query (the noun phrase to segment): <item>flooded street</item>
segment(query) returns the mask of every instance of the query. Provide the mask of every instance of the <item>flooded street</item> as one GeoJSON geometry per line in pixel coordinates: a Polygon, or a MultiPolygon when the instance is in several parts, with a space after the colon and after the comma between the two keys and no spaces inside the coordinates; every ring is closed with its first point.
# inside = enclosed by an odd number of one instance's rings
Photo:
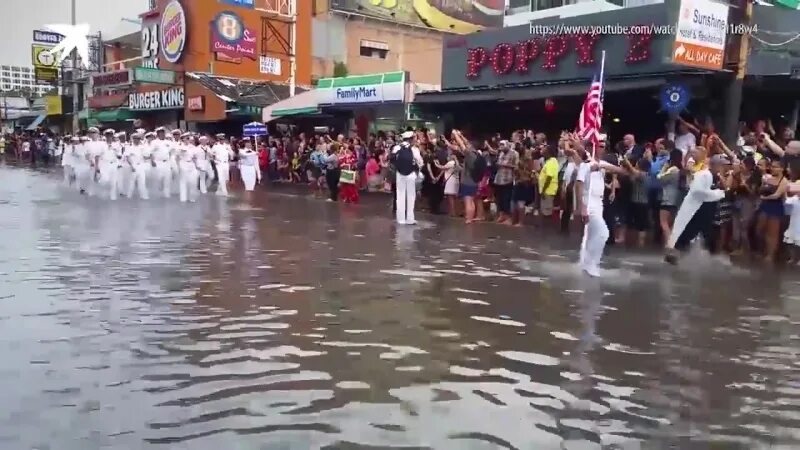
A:
{"type": "Polygon", "coordinates": [[[521,230],[484,225],[467,228],[459,222],[422,215],[420,227],[397,228],[381,205],[344,206],[282,193],[259,196],[252,206],[208,196],[191,205],[165,200],[115,202],[83,197],[59,185],[59,176],[0,165],[0,405],[0,449],[287,449],[342,448],[528,449],[799,448],[800,437],[800,276],[790,270],[780,273],[731,266],[703,257],[688,257],[681,268],[666,267],[658,254],[609,249],[603,280],[589,280],[576,271],[577,239],[537,238],[535,228],[521,230]]]}

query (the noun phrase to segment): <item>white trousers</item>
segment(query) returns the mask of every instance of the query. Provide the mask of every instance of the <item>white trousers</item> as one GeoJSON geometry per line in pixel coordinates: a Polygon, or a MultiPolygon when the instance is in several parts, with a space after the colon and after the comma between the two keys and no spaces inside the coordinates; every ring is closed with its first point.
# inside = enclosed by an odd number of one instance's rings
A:
{"type": "Polygon", "coordinates": [[[108,189],[110,200],[116,200],[119,192],[119,170],[116,163],[101,165],[100,176],[100,184],[104,187],[108,189]]]}
{"type": "Polygon", "coordinates": [[[125,162],[123,162],[123,167],[118,169],[118,176],[117,181],[118,187],[118,191],[128,196],[128,187],[132,177],[133,176],[129,165],[125,162]]]}
{"type": "Polygon", "coordinates": [[[126,188],[126,193],[128,198],[133,198],[134,189],[138,189],[138,193],[140,198],[145,200],[149,199],[148,188],[147,190],[146,180],[147,164],[139,164],[135,169],[135,171],[131,171],[128,180],[128,184],[126,188]]]}
{"type": "Polygon", "coordinates": [[[227,186],[230,174],[229,164],[226,163],[222,164],[217,162],[216,166],[218,178],[218,183],[217,188],[216,195],[224,196],[228,196],[228,190],[227,186]]]}
{"type": "Polygon", "coordinates": [[[74,167],[75,173],[76,184],[79,191],[88,191],[93,183],[93,176],[94,172],[88,164],[81,164],[74,167]]]}
{"type": "Polygon", "coordinates": [[[609,237],[609,230],[603,218],[602,210],[598,213],[594,212],[589,214],[588,218],[588,222],[585,226],[583,239],[580,254],[580,267],[592,276],[600,276],[599,267],[606,243],[609,237]]]}
{"type": "Polygon", "coordinates": [[[156,191],[161,190],[164,198],[169,198],[171,194],[172,173],[171,164],[167,161],[157,161],[155,166],[152,171],[154,175],[156,191]]]}
{"type": "Polygon", "coordinates": [[[68,186],[70,186],[75,176],[75,172],[74,169],[71,165],[65,165],[61,168],[63,169],[64,183],[68,186]]]}
{"type": "Polygon", "coordinates": [[[417,174],[413,172],[408,175],[396,174],[396,219],[398,224],[411,224],[415,223],[415,216],[416,182],[417,174]]]}
{"type": "Polygon", "coordinates": [[[257,170],[256,166],[242,165],[240,168],[241,175],[244,185],[246,191],[253,191],[257,180],[256,171],[257,170]]]}
{"type": "Polygon", "coordinates": [[[198,171],[194,163],[180,163],[180,173],[179,196],[181,202],[191,201],[192,202],[196,201],[197,195],[198,171]]]}

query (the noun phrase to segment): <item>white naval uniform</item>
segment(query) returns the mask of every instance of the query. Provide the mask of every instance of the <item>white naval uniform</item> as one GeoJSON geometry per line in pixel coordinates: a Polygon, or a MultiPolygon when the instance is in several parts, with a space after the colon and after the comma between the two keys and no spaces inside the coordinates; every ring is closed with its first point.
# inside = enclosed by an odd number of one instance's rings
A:
{"type": "Polygon", "coordinates": [[[176,183],[180,183],[180,176],[179,155],[180,147],[182,143],[168,136],[165,140],[170,152],[170,162],[171,174],[173,179],[176,183]]]}
{"type": "Polygon", "coordinates": [[[179,164],[180,181],[179,182],[179,194],[181,202],[191,201],[192,202],[196,201],[198,191],[197,188],[198,179],[197,154],[200,150],[198,147],[192,144],[183,144],[181,143],[176,145],[179,164]]]}
{"type": "Polygon", "coordinates": [[[143,152],[144,166],[143,168],[148,191],[153,187],[154,187],[155,169],[153,166],[153,157],[152,159],[153,145],[151,140],[144,139],[141,144],[143,147],[143,152]]]}
{"type": "Polygon", "coordinates": [[[100,184],[108,189],[110,200],[116,200],[119,192],[119,177],[121,162],[122,150],[121,146],[116,146],[112,143],[105,142],[100,144],[104,147],[100,159],[100,184]]]}
{"type": "Polygon", "coordinates": [[[171,149],[166,140],[160,139],[154,139],[151,145],[151,155],[153,168],[152,172],[155,183],[156,190],[160,190],[165,198],[169,198],[171,193],[172,176],[171,155],[170,153],[171,149]]]}
{"type": "Polygon", "coordinates": [[[230,167],[229,165],[232,152],[227,144],[221,143],[216,143],[211,149],[211,154],[216,166],[218,181],[216,195],[224,196],[228,195],[227,185],[230,174],[230,167]]]}
{"type": "Polygon", "coordinates": [[[149,145],[141,144],[132,144],[128,146],[125,155],[127,166],[130,172],[130,176],[126,188],[126,194],[128,198],[133,198],[134,189],[138,189],[139,197],[145,200],[149,199],[148,189],[146,183],[147,177],[147,173],[149,166],[149,145]]]}
{"type": "Polygon", "coordinates": [[[87,193],[91,196],[95,195],[97,190],[100,179],[102,163],[100,160],[104,154],[107,147],[105,140],[101,140],[91,140],[86,143],[87,149],[87,155],[90,161],[90,175],[87,193]]]}
{"type": "Polygon", "coordinates": [[[213,173],[209,161],[209,154],[210,150],[209,146],[205,144],[201,144],[197,149],[196,155],[199,180],[199,190],[201,194],[207,194],[208,177],[213,177],[213,173]]]}
{"type": "Polygon", "coordinates": [[[674,249],[680,236],[686,231],[687,226],[703,204],[707,202],[715,202],[719,201],[725,197],[725,191],[720,189],[712,189],[714,179],[712,173],[706,168],[695,173],[690,184],[688,193],[683,200],[675,218],[671,234],[666,245],[670,249],[674,249]]]}
{"type": "Polygon", "coordinates": [[[580,253],[580,267],[588,274],[596,277],[600,276],[599,266],[606,243],[609,237],[609,230],[603,218],[603,197],[605,186],[605,172],[601,170],[591,170],[592,163],[584,162],[579,166],[576,181],[583,183],[583,204],[587,211],[588,219],[584,229],[584,233],[580,253]]]}
{"type": "Polygon", "coordinates": [[[246,191],[253,191],[256,183],[260,178],[258,163],[258,153],[252,149],[248,150],[245,149],[240,152],[239,166],[242,179],[246,191]]]}
{"type": "Polygon", "coordinates": [[[116,155],[118,156],[119,160],[117,179],[117,189],[119,193],[127,193],[128,182],[131,176],[130,168],[125,161],[125,154],[128,144],[122,142],[118,140],[116,140],[110,145],[116,155]]]}
{"type": "Polygon", "coordinates": [[[61,151],[61,162],[65,184],[69,187],[75,178],[74,161],[74,148],[75,144],[70,143],[66,145],[63,141],[60,145],[61,151]]]}
{"type": "MultiPolygon", "coordinates": [[[[406,224],[411,225],[416,224],[415,217],[416,185],[417,177],[422,175],[416,170],[407,175],[396,173],[396,220],[398,224],[406,224]]],[[[419,148],[415,145],[411,145],[413,158],[417,168],[422,168],[424,164],[419,148]]],[[[391,153],[393,155],[400,151],[402,144],[398,144],[393,147],[391,153]]]]}
{"type": "Polygon", "coordinates": [[[73,167],[75,174],[76,184],[79,191],[88,191],[93,181],[92,163],[90,161],[90,150],[89,146],[90,142],[80,142],[74,146],[72,151],[73,167]]]}

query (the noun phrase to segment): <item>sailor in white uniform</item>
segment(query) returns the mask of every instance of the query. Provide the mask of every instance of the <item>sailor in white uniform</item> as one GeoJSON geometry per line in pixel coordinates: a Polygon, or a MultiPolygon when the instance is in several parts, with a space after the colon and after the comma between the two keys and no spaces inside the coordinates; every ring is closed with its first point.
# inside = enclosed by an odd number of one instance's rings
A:
{"type": "Polygon", "coordinates": [[[138,132],[131,136],[133,142],[127,149],[125,154],[126,164],[131,174],[128,183],[126,192],[128,198],[133,198],[134,190],[136,188],[141,199],[146,200],[149,198],[146,182],[146,175],[148,166],[149,154],[149,147],[141,143],[142,137],[138,132]]]}
{"type": "Polygon", "coordinates": [[[128,185],[131,175],[130,168],[124,160],[127,146],[127,136],[125,132],[119,132],[114,135],[114,140],[111,146],[115,154],[117,154],[119,159],[119,168],[117,176],[117,190],[119,194],[126,195],[128,185]]]}
{"type": "Polygon", "coordinates": [[[69,188],[75,179],[74,163],[73,161],[74,151],[74,146],[79,143],[79,139],[73,141],[71,135],[65,135],[60,141],[59,145],[64,182],[69,188]]]}
{"type": "Polygon", "coordinates": [[[98,191],[101,172],[100,159],[103,155],[107,146],[105,139],[100,134],[99,130],[93,127],[89,129],[89,140],[87,143],[87,157],[90,161],[90,181],[87,188],[87,192],[89,196],[94,196],[98,191]]]}
{"type": "Polygon", "coordinates": [[[616,173],[622,175],[627,175],[627,171],[601,160],[605,144],[601,144],[596,150],[594,160],[590,159],[585,160],[578,168],[576,180],[576,196],[580,212],[585,225],[583,238],[580,251],[580,266],[582,270],[592,277],[600,277],[600,264],[606,243],[609,237],[609,230],[603,218],[603,195],[605,187],[605,176],[607,172],[616,173]]]}
{"type": "Polygon", "coordinates": [[[106,139],[104,143],[101,143],[101,152],[96,159],[100,174],[99,182],[100,186],[108,189],[109,199],[113,201],[116,200],[119,192],[119,183],[118,185],[119,170],[122,164],[122,147],[114,143],[115,131],[112,129],[108,129],[103,132],[106,139]]]}
{"type": "Polygon", "coordinates": [[[221,196],[228,196],[228,191],[227,186],[230,173],[230,162],[233,156],[233,153],[230,147],[226,142],[224,134],[216,134],[217,142],[211,147],[211,156],[215,164],[218,180],[216,195],[221,196]]]}
{"type": "Polygon", "coordinates": [[[171,159],[170,160],[172,177],[175,183],[180,183],[180,176],[179,153],[182,142],[181,136],[183,132],[179,129],[173,129],[167,140],[170,150],[171,159]]]}
{"type": "Polygon", "coordinates": [[[78,138],[78,142],[73,144],[73,166],[75,173],[76,184],[78,189],[81,194],[85,194],[93,182],[92,160],[90,154],[89,137],[85,136],[80,138],[72,137],[73,141],[78,138]]]}
{"type": "Polygon", "coordinates": [[[725,197],[725,190],[716,188],[715,181],[715,175],[727,161],[722,155],[716,155],[710,159],[710,167],[702,169],[694,173],[687,193],[676,215],[671,234],[667,243],[667,253],[664,260],[673,265],[678,263],[678,250],[684,250],[694,238],[701,234],[705,241],[705,245],[709,248],[717,203],[725,197]]]}
{"type": "Polygon", "coordinates": [[[199,190],[201,194],[206,194],[209,181],[212,179],[213,175],[212,169],[209,161],[210,155],[210,147],[208,144],[208,138],[205,136],[200,136],[198,150],[196,153],[198,164],[197,163],[199,180],[199,190]]]}
{"type": "Polygon", "coordinates": [[[171,158],[171,147],[169,143],[166,139],[166,130],[162,127],[156,128],[156,137],[151,144],[151,153],[153,172],[156,191],[160,190],[164,198],[169,198],[171,194],[172,177],[171,158]]]}
{"type": "Polygon", "coordinates": [[[177,146],[180,176],[179,193],[180,202],[195,202],[198,194],[197,183],[198,185],[198,158],[197,154],[200,150],[194,143],[194,138],[191,133],[184,133],[181,137],[181,143],[177,146]]]}
{"type": "Polygon", "coordinates": [[[155,132],[147,132],[141,128],[140,134],[145,137],[142,144],[145,148],[143,152],[143,157],[145,162],[144,171],[145,177],[147,184],[148,192],[154,185],[155,171],[152,156],[153,146],[153,142],[156,136],[155,132]]]}

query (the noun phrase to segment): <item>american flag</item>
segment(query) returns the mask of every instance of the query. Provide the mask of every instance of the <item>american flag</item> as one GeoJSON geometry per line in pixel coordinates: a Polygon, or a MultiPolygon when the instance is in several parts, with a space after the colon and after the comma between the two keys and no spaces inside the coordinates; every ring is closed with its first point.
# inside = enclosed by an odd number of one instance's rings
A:
{"type": "Polygon", "coordinates": [[[600,142],[603,108],[603,87],[602,72],[595,75],[592,81],[586,98],[580,112],[577,129],[578,136],[592,144],[593,148],[600,142]]]}

